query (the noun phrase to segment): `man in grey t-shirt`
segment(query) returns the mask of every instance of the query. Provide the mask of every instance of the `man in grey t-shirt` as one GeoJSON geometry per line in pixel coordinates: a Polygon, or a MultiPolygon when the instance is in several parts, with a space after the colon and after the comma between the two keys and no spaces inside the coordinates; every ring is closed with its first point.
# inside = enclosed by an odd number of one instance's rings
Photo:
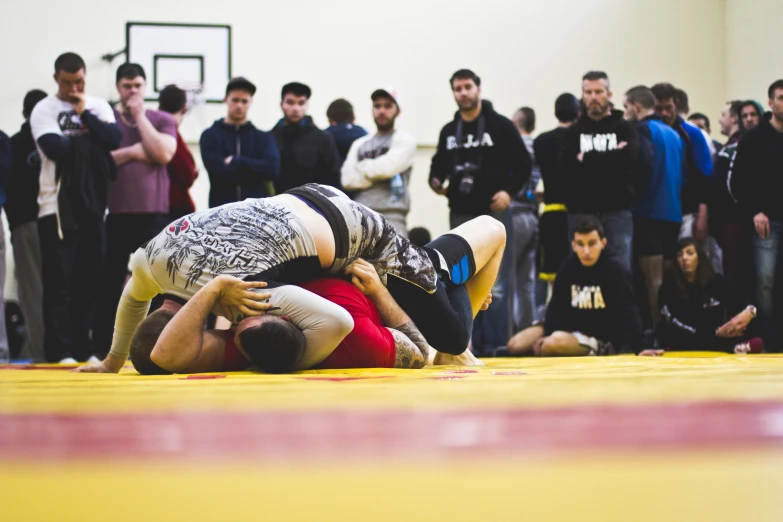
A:
{"type": "Polygon", "coordinates": [[[373,115],[377,130],[375,134],[362,137],[353,142],[341,171],[341,182],[346,190],[355,191],[354,200],[382,214],[396,229],[399,234],[407,238],[406,217],[410,209],[410,200],[408,188],[416,149],[416,142],[411,135],[395,129],[395,120],[400,114],[399,98],[394,88],[382,88],[374,91],[371,96],[373,103],[373,115]]]}

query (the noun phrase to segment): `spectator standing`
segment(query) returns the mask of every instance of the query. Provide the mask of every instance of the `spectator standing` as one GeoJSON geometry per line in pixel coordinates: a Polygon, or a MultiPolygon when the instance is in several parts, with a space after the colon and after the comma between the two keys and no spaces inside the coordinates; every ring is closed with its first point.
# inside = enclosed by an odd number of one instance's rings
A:
{"type": "MultiPolygon", "coordinates": [[[[7,363],[10,358],[10,351],[6,329],[4,291],[6,266],[5,257],[5,235],[4,228],[0,223],[0,363],[7,363]]],[[[6,199],[5,188],[12,175],[12,150],[10,138],[0,130],[0,214],[6,199]]]]}
{"type": "Polygon", "coordinates": [[[752,297],[752,260],[748,254],[752,248],[752,232],[749,220],[746,220],[729,189],[735,155],[742,135],[739,114],[742,102],[736,100],[727,103],[722,113],[720,123],[721,133],[729,138],[721,148],[714,160],[714,182],[712,186],[713,195],[710,200],[710,228],[723,252],[723,272],[728,283],[744,297],[752,297]]]}
{"type": "Polygon", "coordinates": [[[709,117],[702,113],[693,113],[688,117],[688,121],[700,128],[707,133],[712,144],[711,150],[719,151],[722,147],[722,144],[716,140],[711,137],[711,125],[709,117]]]}
{"type": "Polygon", "coordinates": [[[401,113],[398,92],[392,86],[374,90],[371,96],[373,107],[372,111],[377,130],[375,134],[357,139],[352,145],[341,171],[342,177],[342,186],[353,193],[354,200],[384,215],[387,220],[394,225],[398,233],[404,237],[408,236],[406,218],[410,208],[409,182],[416,151],[416,141],[411,135],[395,128],[395,121],[401,113]]]}
{"type": "Polygon", "coordinates": [[[309,100],[312,93],[310,87],[298,82],[293,82],[283,86],[281,93],[281,106],[284,116],[271,131],[277,144],[281,161],[281,174],[274,184],[277,194],[308,183],[318,183],[340,188],[340,159],[334,141],[330,135],[316,127],[311,117],[306,114],[309,107],[309,100]]]}
{"type": "Polygon", "coordinates": [[[109,153],[120,145],[122,133],[115,123],[115,115],[106,101],[86,94],[86,68],[81,56],[67,52],[55,60],[55,80],[59,90],[36,104],[30,118],[31,131],[36,142],[41,160],[38,223],[42,268],[44,327],[45,332],[44,349],[48,361],[71,363],[89,358],[89,329],[97,292],[96,277],[103,269],[103,219],[107,202],[106,183],[117,173],[109,153]],[[97,198],[92,213],[80,208],[79,216],[73,214],[74,202],[71,193],[63,188],[63,179],[68,177],[77,182],[80,175],[93,181],[97,198]]]}
{"type": "MultiPolygon", "coordinates": [[[[472,71],[463,69],[454,73],[449,81],[458,109],[453,120],[441,129],[436,152],[432,160],[429,181],[431,187],[436,193],[448,197],[450,209],[450,227],[454,228],[478,216],[491,214],[503,222],[509,221],[506,214],[513,196],[524,188],[530,177],[531,160],[518,131],[509,119],[497,113],[489,101],[481,99],[481,79],[472,71]]],[[[511,333],[510,312],[512,304],[502,270],[493,290],[493,307],[476,318],[473,331],[473,348],[478,353],[504,346],[511,333]]]]}
{"type": "Polygon", "coordinates": [[[560,164],[560,150],[568,130],[579,118],[581,109],[579,101],[573,94],[563,93],[555,100],[555,114],[559,125],[554,129],[540,134],[534,141],[534,150],[536,161],[539,167],[544,189],[544,206],[539,225],[539,278],[550,283],[554,282],[557,271],[565,258],[570,254],[571,248],[568,236],[568,224],[566,202],[567,196],[564,174],[560,164]]]}
{"type": "Polygon", "coordinates": [[[639,136],[640,164],[646,183],[640,185],[637,200],[633,207],[634,229],[634,250],[644,279],[653,328],[659,322],[658,294],[663,280],[665,264],[671,266],[676,258],[678,237],[682,219],[681,193],[684,165],[684,146],[678,134],[655,114],[655,96],[646,86],[637,86],[625,93],[625,118],[634,123],[639,136]]]}
{"type": "Polygon", "coordinates": [[[755,232],[753,239],[753,251],[755,266],[758,307],[764,328],[765,345],[769,351],[780,352],[780,342],[775,325],[783,324],[783,307],[776,305],[776,277],[781,265],[781,249],[783,245],[783,207],[780,203],[780,196],[783,192],[783,178],[780,174],[783,163],[783,79],[773,82],[768,90],[770,113],[765,114],[760,124],[744,136],[738,145],[730,182],[731,191],[745,216],[752,216],[755,232]]]}
{"type": "Polygon", "coordinates": [[[351,103],[344,99],[337,99],[330,104],[326,112],[329,125],[324,131],[331,135],[334,141],[341,160],[340,166],[344,163],[353,142],[358,139],[368,134],[366,130],[360,126],[355,124],[355,117],[353,107],[351,103]]]}
{"type": "Polygon", "coordinates": [[[624,119],[622,111],[611,109],[610,102],[612,93],[607,73],[600,71],[590,71],[582,78],[582,92],[586,110],[577,123],[568,129],[561,150],[561,161],[566,189],[566,204],[569,214],[569,228],[573,228],[579,214],[591,214],[598,217],[606,234],[609,252],[630,274],[632,253],[633,225],[631,207],[636,197],[635,189],[638,185],[638,137],[635,127],[624,119]]]}
{"type": "Polygon", "coordinates": [[[742,102],[739,108],[739,113],[740,129],[744,132],[748,132],[759,125],[764,114],[764,110],[761,104],[754,100],[749,100],[742,102]]]}
{"type": "Polygon", "coordinates": [[[531,174],[527,183],[512,198],[510,205],[510,227],[507,227],[507,267],[501,267],[507,277],[513,313],[511,322],[512,332],[518,331],[531,325],[537,319],[536,308],[536,255],[538,251],[539,233],[537,189],[542,176],[536,160],[533,133],[536,127],[536,113],[531,107],[522,107],[514,115],[512,119],[521,137],[531,161],[531,174]]]}
{"type": "Polygon", "coordinates": [[[280,157],[272,134],[257,129],[248,118],[248,112],[253,102],[256,86],[248,80],[242,77],[231,79],[226,88],[225,102],[228,108],[226,117],[215,121],[212,126],[202,133],[200,141],[200,152],[210,180],[209,208],[250,198],[260,198],[275,195],[272,183],[280,177],[280,157]]]}
{"type": "Polygon", "coordinates": [[[187,93],[175,85],[168,85],[159,92],[159,111],[165,112],[171,115],[177,127],[177,144],[175,154],[167,166],[169,177],[169,220],[173,221],[195,211],[195,205],[189,193],[189,189],[193,184],[198,174],[192,153],[179,132],[179,128],[187,111],[187,93]]]}
{"type": "Polygon", "coordinates": [[[722,264],[719,247],[714,239],[709,239],[708,215],[708,201],[710,196],[713,171],[712,153],[708,142],[701,129],[685,121],[677,110],[677,89],[669,83],[655,84],[651,89],[656,98],[656,111],[664,122],[676,130],[686,146],[686,155],[687,175],[682,197],[683,222],[679,237],[694,237],[699,241],[706,241],[705,247],[716,272],[722,273],[722,264]]]}
{"type": "Polygon", "coordinates": [[[117,166],[117,179],[109,188],[109,214],[106,219],[106,234],[107,240],[106,259],[93,332],[97,355],[104,359],[111,345],[114,326],[114,313],[120,300],[127,274],[130,255],[169,223],[169,192],[170,184],[167,166],[175,154],[177,145],[177,131],[175,121],[169,113],[144,108],[144,96],[146,85],[146,73],[140,65],[126,62],[118,67],[116,75],[116,86],[121,101],[113,112],[123,135],[121,147],[112,153],[117,166]]]}
{"type": "Polygon", "coordinates": [[[27,92],[23,102],[23,116],[25,121],[18,133],[11,137],[12,160],[12,175],[6,187],[6,203],[5,208],[10,230],[18,289],[19,304],[25,321],[30,350],[34,362],[47,362],[44,349],[43,294],[41,250],[38,230],[38,199],[40,180],[41,158],[31,131],[30,118],[36,104],[46,98],[47,94],[39,89],[27,92]]]}

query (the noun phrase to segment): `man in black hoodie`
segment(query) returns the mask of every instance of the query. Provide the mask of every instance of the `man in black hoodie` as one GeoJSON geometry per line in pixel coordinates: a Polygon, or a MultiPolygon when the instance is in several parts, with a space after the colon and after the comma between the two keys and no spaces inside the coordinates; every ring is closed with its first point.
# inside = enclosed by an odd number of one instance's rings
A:
{"type": "Polygon", "coordinates": [[[215,121],[213,125],[202,133],[200,141],[200,152],[210,180],[209,208],[250,198],[260,198],[274,195],[271,183],[278,178],[280,171],[280,158],[274,139],[267,133],[255,128],[248,118],[248,113],[256,90],[256,86],[242,76],[231,80],[227,85],[225,100],[229,110],[226,118],[215,121]]]}
{"type": "MultiPolygon", "coordinates": [[[[481,80],[474,72],[464,69],[454,73],[449,82],[459,109],[453,121],[444,126],[440,134],[437,150],[432,160],[430,175],[430,186],[437,193],[448,197],[450,208],[450,225],[452,229],[478,216],[492,214],[510,229],[511,221],[507,214],[512,198],[522,190],[530,178],[532,166],[531,158],[514,123],[507,118],[495,112],[490,102],[481,98],[481,80]]],[[[473,348],[477,354],[505,345],[512,331],[513,290],[507,287],[511,248],[507,250],[503,266],[492,290],[494,301],[492,309],[478,317],[473,330],[473,348]]]]}
{"type": "Polygon", "coordinates": [[[615,353],[640,353],[644,348],[640,317],[635,302],[630,275],[618,261],[606,253],[607,242],[601,222],[595,216],[585,215],[580,217],[574,227],[572,242],[573,255],[566,258],[558,272],[543,328],[539,325],[521,332],[509,341],[509,352],[516,355],[529,354],[532,334],[544,335],[532,343],[532,354],[538,356],[568,356],[607,355],[615,353]]]}
{"type": "Polygon", "coordinates": [[[783,191],[783,88],[783,79],[774,82],[768,89],[770,112],[764,115],[760,124],[745,135],[739,143],[729,184],[732,192],[746,218],[752,216],[755,232],[753,239],[753,249],[756,272],[756,286],[758,305],[765,331],[765,345],[768,351],[780,352],[780,346],[773,327],[783,319],[782,306],[774,307],[775,297],[774,293],[777,272],[780,268],[782,258],[780,252],[783,247],[783,207],[780,203],[780,196],[783,191]]]}
{"type": "Polygon", "coordinates": [[[308,183],[317,183],[340,188],[340,172],[341,162],[333,137],[315,126],[311,117],[306,115],[312,90],[308,86],[296,81],[283,86],[281,93],[281,106],[284,116],[272,130],[281,158],[281,175],[274,184],[277,194],[308,183]]]}
{"type": "Polygon", "coordinates": [[[591,71],[583,76],[582,87],[583,99],[586,109],[577,123],[568,130],[561,148],[561,166],[563,173],[563,181],[566,188],[565,201],[569,214],[569,228],[573,229],[578,214],[592,214],[598,217],[606,232],[609,253],[614,256],[629,273],[631,268],[633,229],[631,207],[635,199],[635,187],[639,186],[637,163],[639,146],[637,133],[634,125],[624,119],[622,111],[612,109],[610,102],[612,95],[607,74],[600,71],[591,71]]]}
{"type": "Polygon", "coordinates": [[[23,102],[23,115],[25,122],[18,133],[11,137],[12,160],[12,175],[6,187],[7,199],[5,209],[11,235],[20,306],[26,324],[31,354],[35,362],[46,362],[44,345],[42,261],[38,230],[38,201],[41,160],[31,129],[29,120],[35,105],[48,96],[45,92],[40,90],[32,90],[27,93],[23,102]]]}
{"type": "Polygon", "coordinates": [[[432,160],[430,175],[430,186],[436,193],[447,196],[451,210],[450,223],[451,229],[478,216],[507,210],[511,201],[511,196],[517,194],[529,179],[532,166],[529,154],[514,124],[507,118],[495,112],[491,103],[481,99],[481,79],[470,70],[463,69],[455,72],[450,81],[453,93],[459,108],[453,120],[443,127],[440,134],[437,150],[432,160]]]}

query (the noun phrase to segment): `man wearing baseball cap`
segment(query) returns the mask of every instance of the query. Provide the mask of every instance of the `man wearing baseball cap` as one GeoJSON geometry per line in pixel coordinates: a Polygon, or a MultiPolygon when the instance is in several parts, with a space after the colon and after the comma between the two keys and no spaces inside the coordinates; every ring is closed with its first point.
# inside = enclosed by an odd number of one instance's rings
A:
{"type": "Polygon", "coordinates": [[[395,120],[401,113],[399,95],[393,87],[384,87],[374,91],[371,96],[373,104],[373,116],[377,129],[376,133],[360,138],[353,142],[341,171],[341,181],[346,190],[355,191],[355,200],[384,215],[387,220],[394,225],[400,235],[407,237],[406,217],[410,208],[409,183],[416,150],[416,140],[409,134],[395,129],[395,120]]]}

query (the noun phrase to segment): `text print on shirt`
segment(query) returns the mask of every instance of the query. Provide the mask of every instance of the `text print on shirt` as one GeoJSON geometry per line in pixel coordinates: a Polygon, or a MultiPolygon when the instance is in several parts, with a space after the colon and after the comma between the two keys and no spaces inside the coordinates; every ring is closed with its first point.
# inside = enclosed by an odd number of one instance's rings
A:
{"type": "Polygon", "coordinates": [[[83,123],[79,115],[75,111],[72,110],[68,111],[63,111],[58,114],[57,121],[60,129],[65,135],[69,135],[86,132],[87,128],[83,123]]]}
{"type": "Polygon", "coordinates": [[[571,303],[573,308],[584,309],[605,309],[606,307],[600,286],[589,286],[581,287],[577,285],[572,285],[572,299],[571,303]]]}
{"type": "MultiPolygon", "coordinates": [[[[490,135],[486,132],[485,132],[480,142],[476,138],[473,134],[468,134],[465,143],[462,148],[475,148],[482,146],[493,147],[494,145],[490,135]]],[[[455,136],[448,136],[446,143],[447,150],[450,150],[458,148],[457,140],[455,136]]]]}
{"type": "Polygon", "coordinates": [[[580,134],[580,152],[584,153],[593,151],[602,152],[616,150],[618,147],[618,139],[615,133],[608,134],[598,134],[594,135],[590,134],[580,134]]]}

